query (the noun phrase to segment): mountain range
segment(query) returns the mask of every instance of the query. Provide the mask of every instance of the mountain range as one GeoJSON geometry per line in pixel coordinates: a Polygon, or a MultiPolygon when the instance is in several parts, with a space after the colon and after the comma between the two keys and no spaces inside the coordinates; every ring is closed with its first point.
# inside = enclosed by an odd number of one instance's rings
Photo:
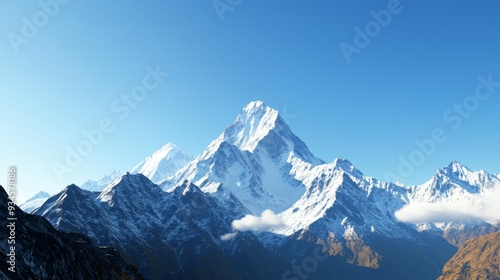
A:
{"type": "Polygon", "coordinates": [[[446,204],[481,206],[483,194],[500,187],[500,177],[481,171],[472,171],[456,161],[439,170],[429,181],[415,187],[382,181],[365,175],[346,159],[337,159],[329,164],[315,157],[302,140],[294,134],[278,112],[258,100],[245,106],[234,122],[229,126],[200,154],[193,158],[186,156],[175,144],[168,143],[128,172],[115,171],[98,181],[89,181],[81,187],[71,185],[51,197],[42,197],[21,206],[33,214],[43,216],[57,229],[84,234],[97,246],[113,246],[126,261],[135,265],[146,279],[331,279],[334,275],[339,279],[435,279],[441,275],[443,266],[467,240],[500,230],[498,220],[473,217],[463,220],[453,220],[443,216],[441,220],[423,220],[407,214],[414,205],[446,204]]]}
{"type": "MultiPolygon", "coordinates": [[[[113,279],[144,279],[136,268],[126,263],[115,249],[103,246],[99,247],[94,246],[89,238],[82,234],[73,232],[64,232],[57,230],[44,218],[26,213],[15,205],[11,210],[7,211],[7,207],[0,214],[2,229],[10,229],[0,231],[0,254],[2,261],[0,267],[0,279],[6,280],[49,279],[100,279],[104,280],[113,279]]],[[[2,186],[0,186],[0,205],[7,206],[10,202],[7,194],[2,186]]]]}

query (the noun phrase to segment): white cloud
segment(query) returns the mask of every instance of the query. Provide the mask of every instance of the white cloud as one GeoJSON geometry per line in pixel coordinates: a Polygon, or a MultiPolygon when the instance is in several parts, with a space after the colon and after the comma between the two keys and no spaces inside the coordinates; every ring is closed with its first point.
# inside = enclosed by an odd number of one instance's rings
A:
{"type": "Polygon", "coordinates": [[[444,201],[432,203],[413,202],[407,205],[395,212],[395,217],[399,220],[403,222],[419,223],[424,222],[455,222],[475,220],[482,220],[487,222],[500,221],[500,188],[495,188],[494,190],[490,190],[476,196],[474,200],[468,201],[444,201]]]}
{"type": "Polygon", "coordinates": [[[240,231],[266,231],[278,227],[282,227],[286,225],[282,219],[271,210],[268,209],[263,211],[260,217],[251,215],[247,215],[239,220],[233,220],[232,225],[233,229],[240,231]]]}
{"type": "Polygon", "coordinates": [[[221,236],[220,239],[223,241],[228,241],[234,239],[238,234],[238,233],[236,230],[235,232],[229,233],[221,236]]]}
{"type": "Polygon", "coordinates": [[[472,213],[465,211],[464,206],[457,203],[442,202],[432,203],[414,202],[405,206],[401,209],[395,212],[395,217],[399,220],[403,222],[419,223],[424,222],[441,222],[464,221],[473,219],[477,219],[472,213]]]}
{"type": "Polygon", "coordinates": [[[234,220],[232,223],[233,232],[223,235],[219,238],[223,241],[227,241],[231,240],[236,237],[239,231],[243,232],[246,231],[267,231],[273,228],[276,228],[286,226],[285,222],[283,221],[281,217],[277,215],[271,210],[267,209],[262,212],[260,217],[252,215],[247,215],[242,218],[238,220],[234,220]]]}

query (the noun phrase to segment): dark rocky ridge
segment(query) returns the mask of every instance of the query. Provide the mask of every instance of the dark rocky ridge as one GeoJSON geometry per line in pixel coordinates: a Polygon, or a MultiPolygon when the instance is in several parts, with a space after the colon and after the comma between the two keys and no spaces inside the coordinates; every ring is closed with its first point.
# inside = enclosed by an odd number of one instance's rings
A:
{"type": "Polygon", "coordinates": [[[4,189],[0,185],[0,204],[2,208],[0,212],[1,225],[0,238],[0,256],[2,260],[0,266],[0,279],[10,279],[14,280],[41,279],[121,279],[138,280],[143,278],[134,266],[125,263],[116,249],[108,247],[95,247],[85,235],[78,233],[63,232],[55,229],[47,220],[39,216],[27,214],[15,206],[15,245],[15,272],[8,271],[9,265],[5,260],[10,251],[8,247],[12,245],[7,243],[9,235],[7,219],[8,215],[7,206],[9,201],[8,196],[4,189]]]}

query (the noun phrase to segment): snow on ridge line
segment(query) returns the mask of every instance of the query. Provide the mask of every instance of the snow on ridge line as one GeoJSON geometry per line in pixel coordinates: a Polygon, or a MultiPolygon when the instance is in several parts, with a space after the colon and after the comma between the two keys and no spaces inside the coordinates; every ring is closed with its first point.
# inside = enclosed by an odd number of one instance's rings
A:
{"type": "MultiPolygon", "coordinates": [[[[227,128],[204,152],[169,176],[175,188],[183,180],[188,179],[198,185],[205,193],[209,188],[215,194],[221,184],[240,198],[248,204],[259,204],[252,213],[257,214],[258,210],[283,203],[284,199],[291,198],[291,195],[281,197],[277,196],[273,192],[284,194],[288,193],[284,185],[310,185],[321,180],[323,176],[333,176],[333,169],[337,168],[348,175],[360,189],[366,192],[366,196],[377,195],[378,189],[390,194],[395,202],[387,207],[388,209],[404,200],[404,192],[408,193],[416,189],[407,187],[401,184],[386,183],[364,175],[358,170],[347,159],[336,159],[331,164],[323,163],[317,167],[301,159],[300,154],[309,155],[303,145],[299,138],[294,135],[275,109],[268,107],[261,101],[254,101],[245,106],[234,123],[227,128]],[[258,149],[258,155],[248,155],[247,151],[254,152],[261,142],[274,128],[278,133],[279,140],[285,140],[286,148],[282,151],[273,146],[273,141],[264,141],[265,149],[258,149]],[[267,158],[269,150],[280,150],[276,157],[282,158],[267,158]],[[255,195],[241,191],[251,186],[255,195]],[[287,180],[274,180],[281,176],[287,180]],[[281,129],[276,129],[276,125],[282,125],[281,129]],[[297,147],[299,147],[298,155],[295,155],[297,147]],[[266,191],[272,195],[266,197],[266,191]],[[267,187],[272,184],[272,188],[267,187]],[[275,200],[270,199],[274,196],[275,200]]],[[[457,162],[452,162],[449,166],[448,176],[452,176],[454,171],[464,174],[472,173],[476,174],[457,162]]],[[[170,151],[171,147],[167,144],[147,159],[153,159],[155,154],[163,155],[162,152],[170,151]]],[[[378,207],[382,208],[384,204],[390,200],[384,196],[373,203],[378,207]]],[[[464,177],[474,184],[482,180],[470,181],[473,175],[464,177]]],[[[159,167],[157,161],[155,166],[149,170],[157,171],[159,167]]],[[[291,204],[299,200],[294,195],[291,204]]],[[[272,134],[273,140],[277,139],[276,135],[272,134]]],[[[322,199],[321,194],[314,199],[322,199]]],[[[318,213],[308,213],[314,216],[318,213]]]]}
{"type": "Polygon", "coordinates": [[[143,174],[155,183],[159,183],[162,180],[171,175],[177,171],[192,159],[192,158],[186,155],[179,147],[172,143],[168,143],[156,151],[150,156],[145,159],[131,170],[131,173],[136,174],[140,173],[143,174]]]}
{"type": "Polygon", "coordinates": [[[82,185],[81,188],[86,190],[93,191],[102,191],[106,186],[110,184],[115,180],[125,174],[125,172],[123,171],[117,170],[115,169],[110,173],[101,177],[102,178],[97,181],[95,181],[89,180],[82,185]]]}
{"type": "Polygon", "coordinates": [[[275,126],[278,115],[278,111],[267,106],[261,101],[256,101],[250,103],[244,107],[237,117],[234,123],[224,130],[223,134],[223,140],[228,142],[238,147],[240,150],[253,152],[259,143],[275,126]]]}

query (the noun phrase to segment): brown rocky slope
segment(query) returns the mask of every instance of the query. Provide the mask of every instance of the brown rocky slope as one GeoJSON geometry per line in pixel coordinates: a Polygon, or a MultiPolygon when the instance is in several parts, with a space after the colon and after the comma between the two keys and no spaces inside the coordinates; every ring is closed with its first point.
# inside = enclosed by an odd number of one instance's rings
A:
{"type": "Polygon", "coordinates": [[[492,279],[500,279],[500,231],[467,241],[447,263],[444,267],[442,276],[437,280],[456,280],[475,279],[479,280],[492,279]]]}

